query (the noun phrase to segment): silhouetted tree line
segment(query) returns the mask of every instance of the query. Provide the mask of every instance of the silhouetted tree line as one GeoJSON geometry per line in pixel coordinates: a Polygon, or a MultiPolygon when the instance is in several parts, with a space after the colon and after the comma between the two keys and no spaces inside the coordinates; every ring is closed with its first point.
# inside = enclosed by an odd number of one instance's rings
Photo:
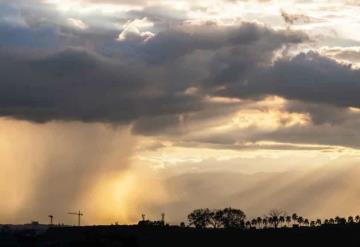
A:
{"type": "MultiPolygon", "coordinates": [[[[230,208],[211,210],[207,208],[205,209],[197,209],[191,212],[188,216],[189,226],[202,229],[205,228],[225,228],[254,229],[260,229],[286,227],[318,227],[326,225],[333,225],[360,224],[360,216],[358,215],[354,217],[352,216],[345,218],[337,216],[338,217],[323,220],[319,219],[313,220],[308,219],[295,213],[289,215],[284,211],[275,209],[270,211],[267,215],[251,219],[247,219],[246,215],[242,210],[238,209],[230,208]]],[[[182,221],[181,226],[184,227],[185,225],[182,221]]]]}
{"type": "Polygon", "coordinates": [[[205,228],[211,226],[214,228],[244,228],[246,216],[244,212],[238,209],[228,208],[219,210],[201,209],[197,209],[192,212],[188,216],[189,225],[198,228],[205,228]]]}

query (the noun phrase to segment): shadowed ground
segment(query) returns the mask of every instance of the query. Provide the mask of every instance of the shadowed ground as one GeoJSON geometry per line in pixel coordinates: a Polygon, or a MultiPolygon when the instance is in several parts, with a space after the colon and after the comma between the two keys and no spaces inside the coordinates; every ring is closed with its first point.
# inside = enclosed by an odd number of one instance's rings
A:
{"type": "Polygon", "coordinates": [[[0,246],[39,246],[43,247],[52,246],[162,246],[166,247],[189,246],[290,246],[360,246],[360,225],[353,225],[335,226],[323,226],[319,228],[283,229],[247,230],[215,230],[211,229],[201,230],[186,228],[170,227],[166,228],[127,226],[81,227],[83,228],[53,228],[41,235],[35,236],[28,232],[6,233],[2,232],[0,235],[0,246]]]}

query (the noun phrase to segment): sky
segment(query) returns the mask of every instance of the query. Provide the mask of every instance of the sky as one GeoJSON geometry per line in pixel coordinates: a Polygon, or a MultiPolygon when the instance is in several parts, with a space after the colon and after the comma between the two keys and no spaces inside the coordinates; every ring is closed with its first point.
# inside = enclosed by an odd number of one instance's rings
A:
{"type": "Polygon", "coordinates": [[[356,215],[360,210],[359,180],[360,134],[360,33],[360,1],[349,0],[63,0],[0,0],[0,223],[48,222],[47,215],[52,214],[56,223],[75,224],[77,220],[66,212],[80,210],[84,212],[83,223],[90,224],[136,223],[144,213],[150,219],[159,219],[164,212],[169,223],[180,223],[192,209],[203,207],[218,208],[230,206],[243,209],[249,217],[265,215],[269,210],[276,208],[310,217],[326,217],[356,215]]]}

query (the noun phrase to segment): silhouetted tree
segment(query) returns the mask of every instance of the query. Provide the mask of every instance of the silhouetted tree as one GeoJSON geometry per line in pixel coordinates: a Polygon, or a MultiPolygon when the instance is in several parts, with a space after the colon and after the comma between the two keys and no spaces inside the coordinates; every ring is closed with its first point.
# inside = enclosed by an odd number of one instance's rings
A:
{"type": "Polygon", "coordinates": [[[355,221],[356,223],[360,223],[360,216],[358,215],[355,216],[355,221]]]}
{"type": "Polygon", "coordinates": [[[262,222],[262,218],[261,217],[257,217],[256,221],[257,220],[258,227],[260,230],[262,222]]]}
{"type": "Polygon", "coordinates": [[[343,218],[341,217],[338,224],[345,225],[347,222],[346,218],[343,218]]]}
{"type": "Polygon", "coordinates": [[[252,226],[256,228],[257,224],[257,220],[255,218],[251,220],[251,222],[252,226]]]}
{"type": "Polygon", "coordinates": [[[285,219],[288,227],[289,227],[292,220],[292,217],[288,215],[287,217],[286,215],[286,219],[285,219]]]}
{"type": "Polygon", "coordinates": [[[302,226],[302,225],[304,222],[303,216],[302,218],[301,216],[297,218],[297,221],[300,226],[302,226]]]}
{"type": "Polygon", "coordinates": [[[280,217],[279,215],[279,221],[281,228],[285,222],[285,218],[282,214],[280,217]]]}
{"type": "Polygon", "coordinates": [[[310,224],[308,219],[304,219],[304,224],[305,226],[309,226],[309,224],[310,224]]]}
{"type": "Polygon", "coordinates": [[[312,228],[316,227],[316,221],[313,221],[313,219],[310,223],[310,225],[312,228]]]}
{"type": "Polygon", "coordinates": [[[317,226],[321,226],[322,222],[321,219],[317,219],[316,222],[316,224],[317,226]]]}
{"type": "Polygon", "coordinates": [[[338,224],[346,224],[346,219],[344,218],[342,218],[338,216],[336,217],[335,218],[335,223],[338,224]]]}
{"type": "Polygon", "coordinates": [[[212,227],[215,228],[219,228],[223,226],[222,219],[223,215],[222,214],[222,210],[213,210],[211,213],[211,218],[210,225],[214,226],[212,227]]]}
{"type": "Polygon", "coordinates": [[[292,214],[292,219],[295,225],[296,224],[298,223],[298,215],[295,213],[292,214]]]}
{"type": "Polygon", "coordinates": [[[279,222],[279,217],[277,216],[273,216],[271,217],[272,221],[271,221],[274,227],[274,228],[278,228],[279,222]]]}
{"type": "Polygon", "coordinates": [[[280,217],[284,217],[286,215],[284,211],[276,209],[274,209],[269,212],[269,217],[271,220],[271,222],[275,229],[276,228],[277,228],[280,222],[280,217]]]}
{"type": "MultiPolygon", "coordinates": [[[[253,227],[257,229],[266,228],[270,225],[277,229],[279,226],[288,227],[292,221],[299,224],[299,226],[321,227],[323,222],[324,225],[335,224],[342,225],[360,223],[360,215],[345,217],[336,216],[335,218],[325,219],[324,220],[318,219],[309,221],[309,219],[299,216],[295,213],[290,216],[281,210],[274,209],[269,212],[268,216],[261,217],[257,217],[245,222],[246,216],[242,210],[230,208],[227,208],[219,210],[211,210],[207,208],[205,209],[196,209],[188,215],[189,226],[194,226],[197,228],[205,228],[212,225],[215,228],[242,228],[246,227],[249,228],[253,227]]],[[[139,225],[148,226],[165,226],[164,221],[154,221],[144,220],[143,216],[143,220],[139,222],[139,225]]],[[[181,222],[179,227],[185,227],[185,223],[181,222]]]]}
{"type": "Polygon", "coordinates": [[[340,217],[338,216],[336,216],[335,219],[334,219],[336,224],[340,224],[340,217]]]}
{"type": "Polygon", "coordinates": [[[266,228],[267,228],[268,224],[268,218],[266,217],[265,216],[262,220],[263,227],[266,228]]]}
{"type": "Polygon", "coordinates": [[[242,210],[230,208],[225,208],[225,209],[217,211],[217,221],[221,223],[221,225],[225,228],[243,228],[244,226],[244,220],[246,219],[246,215],[245,214],[242,210]]]}
{"type": "Polygon", "coordinates": [[[212,219],[212,214],[211,210],[207,209],[197,209],[188,215],[188,219],[190,224],[190,226],[194,226],[197,228],[205,228],[211,223],[212,219]]]}
{"type": "Polygon", "coordinates": [[[268,223],[269,225],[273,225],[274,224],[273,221],[273,217],[269,217],[268,219],[268,223]]]}

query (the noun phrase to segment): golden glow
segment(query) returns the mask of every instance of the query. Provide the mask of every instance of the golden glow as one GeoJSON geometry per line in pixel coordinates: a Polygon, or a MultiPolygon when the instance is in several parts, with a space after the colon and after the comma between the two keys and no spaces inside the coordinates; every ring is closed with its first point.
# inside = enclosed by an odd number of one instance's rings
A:
{"type": "Polygon", "coordinates": [[[136,140],[127,127],[115,127],[104,124],[91,124],[71,122],[52,122],[45,124],[36,124],[18,120],[0,119],[0,195],[7,200],[0,200],[0,222],[23,223],[32,219],[47,223],[47,214],[54,214],[60,223],[74,224],[74,218],[67,215],[67,211],[81,209],[85,215],[83,219],[83,224],[112,224],[116,222],[120,224],[135,223],[139,220],[141,213],[145,213],[149,216],[159,217],[160,212],[148,210],[156,205],[161,205],[167,203],[167,195],[160,180],[146,164],[133,157],[136,140]]]}
{"type": "Polygon", "coordinates": [[[134,213],[128,210],[132,192],[133,193],[136,186],[135,182],[136,178],[132,174],[126,173],[127,174],[122,174],[113,178],[108,178],[97,184],[91,191],[85,200],[92,203],[91,207],[84,209],[89,213],[93,215],[95,214],[99,221],[105,223],[114,223],[115,220],[124,223],[130,223],[129,215],[134,213]]]}
{"type": "MultiPolygon", "coordinates": [[[[358,150],[339,146],[335,146],[308,144],[302,144],[284,143],[268,141],[250,142],[239,142],[228,146],[224,145],[217,146],[216,143],[212,145],[208,144],[209,147],[200,146],[186,147],[176,146],[176,143],[169,144],[160,146],[156,149],[145,149],[153,146],[157,143],[147,138],[143,138],[138,145],[141,146],[135,158],[140,162],[148,162],[151,167],[155,169],[164,169],[176,166],[181,171],[181,164],[198,163],[208,160],[219,161],[219,162],[241,158],[255,159],[260,158],[274,159],[282,157],[296,157],[299,159],[306,157],[326,157],[326,160],[333,160],[343,156],[354,157],[359,157],[360,153],[358,150]],[[287,150],[284,147],[294,148],[287,150]],[[147,145],[151,142],[154,145],[147,145]],[[239,149],[236,149],[238,145],[239,149]]],[[[311,168],[314,164],[310,164],[311,168]]],[[[272,167],[276,169],[276,165],[272,167]]]]}
{"type": "Polygon", "coordinates": [[[83,205],[91,204],[84,209],[89,214],[94,221],[104,224],[113,224],[117,222],[121,224],[133,224],[138,222],[142,213],[147,213],[145,205],[150,202],[153,205],[165,203],[167,196],[160,182],[150,176],[152,172],[146,168],[140,169],[132,169],[123,173],[104,176],[98,182],[82,199],[83,205]]]}
{"type": "Polygon", "coordinates": [[[258,129],[265,129],[269,130],[278,128],[283,127],[290,127],[296,125],[305,125],[309,122],[309,118],[307,115],[298,113],[291,113],[283,112],[276,110],[269,110],[265,112],[257,110],[245,110],[238,113],[232,120],[234,125],[240,128],[256,127],[258,129]]]}
{"type": "Polygon", "coordinates": [[[349,108],[351,112],[360,113],[360,108],[352,107],[349,108]]]}
{"type": "MultiPolygon", "coordinates": [[[[120,127],[116,128],[102,124],[65,123],[55,122],[44,124],[33,124],[28,122],[4,119],[0,119],[0,187],[1,197],[7,199],[0,202],[0,221],[18,222],[26,219],[26,215],[32,215],[42,221],[46,215],[41,215],[45,212],[61,215],[74,208],[85,208],[84,204],[79,203],[78,199],[92,186],[97,184],[99,178],[108,174],[124,173],[131,168],[129,161],[136,138],[130,136],[129,129],[120,127]]],[[[87,222],[96,222],[97,218],[89,216],[87,222]]],[[[92,204],[89,200],[86,204],[92,204]]]]}
{"type": "Polygon", "coordinates": [[[288,128],[294,126],[307,126],[310,122],[310,118],[308,114],[298,113],[293,112],[291,113],[284,110],[284,107],[286,103],[285,99],[278,97],[269,97],[261,101],[255,102],[245,102],[241,105],[242,101],[224,98],[211,98],[212,102],[231,103],[240,103],[238,111],[230,113],[229,115],[221,116],[216,119],[212,119],[203,123],[198,123],[199,127],[193,127],[193,131],[189,134],[193,137],[202,138],[206,138],[207,136],[231,133],[236,131],[240,134],[244,132],[251,133],[251,131],[270,131],[282,128],[288,128]]]}
{"type": "Polygon", "coordinates": [[[206,99],[208,102],[223,103],[240,103],[243,101],[237,98],[233,98],[221,97],[208,97],[210,96],[206,97],[206,99]]]}
{"type": "MultiPolygon", "coordinates": [[[[296,125],[302,126],[306,125],[310,122],[310,118],[307,114],[297,113],[290,113],[283,110],[286,100],[282,98],[278,97],[269,97],[265,99],[265,100],[249,104],[247,108],[238,111],[234,115],[230,116],[227,122],[221,125],[217,126],[212,129],[215,131],[224,131],[234,129],[234,128],[243,129],[251,127],[260,130],[273,130],[279,128],[290,127],[296,125]]],[[[240,103],[240,100],[224,98],[212,98],[212,100],[216,102],[229,103],[240,103]]]]}

